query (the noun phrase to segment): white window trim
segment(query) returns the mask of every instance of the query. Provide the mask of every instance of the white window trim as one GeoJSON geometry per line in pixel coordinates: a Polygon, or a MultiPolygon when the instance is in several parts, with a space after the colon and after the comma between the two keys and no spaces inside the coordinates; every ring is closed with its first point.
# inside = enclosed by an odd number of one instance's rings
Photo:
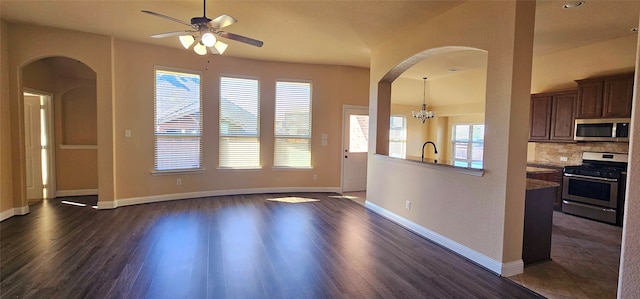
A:
{"type": "Polygon", "coordinates": [[[394,114],[389,117],[402,117],[404,121],[403,125],[405,133],[404,139],[392,139],[390,135],[389,138],[389,145],[390,145],[392,141],[397,142],[402,142],[404,145],[404,152],[403,156],[398,158],[406,158],[406,154],[408,129],[408,118],[406,115],[400,114],[394,114]]]}

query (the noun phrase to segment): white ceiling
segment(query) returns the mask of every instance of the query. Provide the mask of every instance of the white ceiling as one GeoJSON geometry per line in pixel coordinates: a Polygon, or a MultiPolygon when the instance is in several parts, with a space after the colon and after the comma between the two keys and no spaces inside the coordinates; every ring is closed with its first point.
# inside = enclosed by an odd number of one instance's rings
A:
{"type": "MultiPolygon", "coordinates": [[[[400,34],[406,29],[429,20],[447,10],[459,5],[462,1],[372,1],[362,0],[350,1],[332,0],[280,1],[208,0],[207,5],[207,17],[212,18],[222,14],[228,14],[238,19],[238,23],[229,26],[224,30],[264,41],[264,46],[259,48],[231,41],[224,55],[229,56],[265,60],[369,67],[370,48],[400,34]]],[[[9,22],[34,24],[113,36],[122,39],[177,48],[182,48],[176,37],[157,39],[149,38],[152,34],[189,29],[185,25],[139,12],[144,9],[149,10],[189,22],[190,18],[202,16],[203,4],[202,0],[179,0],[167,1],[143,0],[25,1],[0,0],[0,17],[9,22]]],[[[621,1],[587,0],[583,6],[569,10],[561,8],[566,1],[539,1],[537,5],[534,47],[534,55],[543,55],[635,34],[629,30],[637,26],[640,13],[640,1],[621,1]]],[[[438,61],[426,62],[405,73],[402,77],[414,79],[422,86],[421,77],[426,75],[434,77],[451,75],[449,69],[469,70],[485,63],[477,61],[473,53],[460,51],[438,61]]]]}

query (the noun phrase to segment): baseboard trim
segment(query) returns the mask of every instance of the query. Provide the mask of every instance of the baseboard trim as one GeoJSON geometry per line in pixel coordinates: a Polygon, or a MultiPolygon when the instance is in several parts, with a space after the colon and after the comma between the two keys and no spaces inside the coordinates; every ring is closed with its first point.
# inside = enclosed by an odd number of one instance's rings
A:
{"type": "Polygon", "coordinates": [[[364,206],[373,212],[398,224],[413,232],[446,248],[495,273],[502,276],[509,276],[522,273],[523,267],[522,260],[517,261],[504,264],[489,257],[483,254],[430,230],[385,209],[367,200],[364,206]]]}
{"type": "Polygon", "coordinates": [[[29,208],[28,206],[24,206],[22,207],[14,208],[6,210],[7,211],[0,212],[0,222],[17,215],[25,215],[29,213],[29,208]]]}
{"type": "Polygon", "coordinates": [[[98,201],[98,209],[111,209],[123,206],[127,206],[141,204],[167,201],[183,199],[230,195],[253,194],[278,193],[313,192],[327,192],[340,193],[340,187],[284,187],[282,188],[263,188],[241,189],[219,190],[195,192],[167,194],[139,197],[135,197],[120,199],[113,201],[98,201]]]}
{"type": "Polygon", "coordinates": [[[75,190],[56,190],[55,195],[57,197],[79,196],[96,195],[98,195],[98,189],[79,189],[75,190]]]}

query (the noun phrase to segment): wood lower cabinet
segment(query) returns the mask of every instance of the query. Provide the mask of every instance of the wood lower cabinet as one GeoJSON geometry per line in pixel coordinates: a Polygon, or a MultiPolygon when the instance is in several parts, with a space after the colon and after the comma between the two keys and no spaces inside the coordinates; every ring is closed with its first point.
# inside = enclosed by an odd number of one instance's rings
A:
{"type": "Polygon", "coordinates": [[[547,172],[528,172],[526,177],[529,178],[558,183],[561,186],[555,190],[556,193],[554,198],[553,205],[553,209],[560,211],[562,210],[562,183],[563,179],[561,167],[555,167],[543,165],[529,164],[529,166],[537,167],[542,168],[547,168],[550,170],[547,172]]]}
{"type": "Polygon", "coordinates": [[[627,118],[631,116],[631,110],[633,90],[634,73],[578,80],[578,96],[576,110],[576,118],[627,118]]]}
{"type": "Polygon", "coordinates": [[[574,89],[570,91],[564,91],[531,95],[530,124],[529,141],[573,142],[574,120],[575,120],[574,113],[576,103],[577,93],[574,89]]]}

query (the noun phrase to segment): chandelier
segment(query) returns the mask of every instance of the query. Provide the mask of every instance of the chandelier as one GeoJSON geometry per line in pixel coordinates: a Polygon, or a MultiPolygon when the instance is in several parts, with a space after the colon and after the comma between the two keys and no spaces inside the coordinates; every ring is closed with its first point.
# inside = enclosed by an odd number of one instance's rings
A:
{"type": "Polygon", "coordinates": [[[412,113],[413,117],[420,120],[424,124],[427,119],[435,117],[433,111],[427,111],[426,100],[426,83],[427,77],[423,77],[424,84],[423,85],[423,103],[420,111],[412,111],[412,113]]]}

